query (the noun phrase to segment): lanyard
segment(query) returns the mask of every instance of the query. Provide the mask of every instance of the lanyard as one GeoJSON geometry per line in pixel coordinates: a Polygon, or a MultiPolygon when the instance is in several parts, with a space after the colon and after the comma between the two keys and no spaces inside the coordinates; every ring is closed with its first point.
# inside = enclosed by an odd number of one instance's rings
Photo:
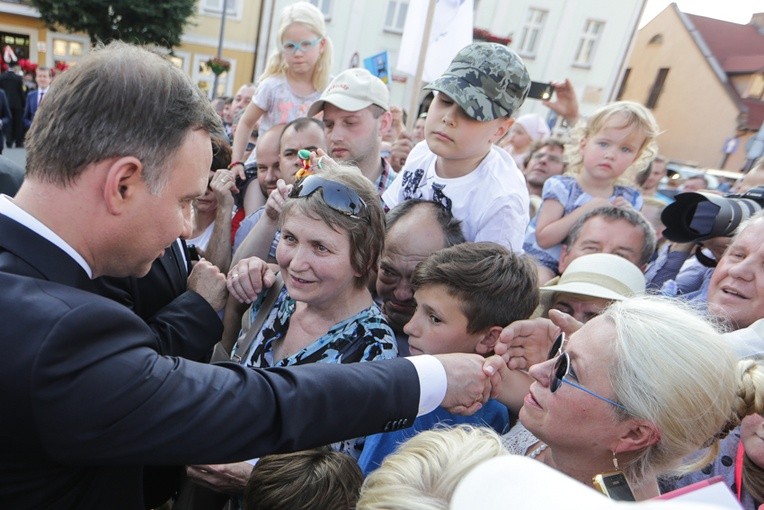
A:
{"type": "Polygon", "coordinates": [[[742,479],[742,475],[744,459],[744,453],[745,453],[742,440],[738,444],[735,463],[735,483],[737,492],[737,496],[738,500],[742,502],[742,487],[743,483],[742,479]]]}

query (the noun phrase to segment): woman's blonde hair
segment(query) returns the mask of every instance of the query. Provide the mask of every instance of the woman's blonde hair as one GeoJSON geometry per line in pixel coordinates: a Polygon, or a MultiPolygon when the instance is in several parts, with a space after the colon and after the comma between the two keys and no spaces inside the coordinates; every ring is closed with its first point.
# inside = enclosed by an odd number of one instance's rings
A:
{"type": "Polygon", "coordinates": [[[628,477],[637,484],[649,473],[686,472],[705,466],[718,453],[718,440],[739,424],[741,419],[752,412],[764,412],[764,368],[754,360],[739,361],[720,333],[718,328],[687,305],[675,300],[653,296],[641,296],[613,303],[602,315],[615,326],[614,352],[616,361],[608,373],[616,399],[629,411],[622,416],[646,420],[657,426],[659,439],[656,443],[640,451],[636,457],[621,464],[628,477]],[[679,467],[685,457],[705,447],[711,447],[693,464],[679,467]]]}
{"type": "Polygon", "coordinates": [[[323,13],[314,5],[304,0],[284,7],[281,13],[279,28],[277,35],[277,50],[268,60],[266,68],[259,81],[272,76],[279,76],[284,75],[287,69],[287,64],[281,48],[283,41],[284,34],[288,27],[295,23],[300,23],[323,39],[324,45],[323,50],[317,61],[313,71],[312,80],[313,87],[318,91],[322,91],[328,86],[333,48],[332,40],[327,36],[323,13]]]}
{"type": "Polygon", "coordinates": [[[363,484],[356,510],[447,510],[454,490],[467,473],[480,463],[491,458],[508,454],[496,432],[491,429],[464,425],[451,428],[432,429],[418,434],[399,446],[397,450],[386,458],[380,467],[368,476],[363,484]]]}
{"type": "Polygon", "coordinates": [[[636,159],[616,181],[620,185],[631,185],[636,174],[645,169],[657,154],[657,145],[655,140],[660,132],[657,122],[650,110],[638,103],[629,101],[618,101],[602,106],[586,119],[580,121],[571,132],[570,140],[565,147],[565,156],[568,163],[566,174],[577,175],[583,170],[583,156],[580,146],[581,140],[588,140],[606,126],[613,127],[617,129],[632,128],[641,131],[645,136],[645,140],[640,148],[636,159]]]}

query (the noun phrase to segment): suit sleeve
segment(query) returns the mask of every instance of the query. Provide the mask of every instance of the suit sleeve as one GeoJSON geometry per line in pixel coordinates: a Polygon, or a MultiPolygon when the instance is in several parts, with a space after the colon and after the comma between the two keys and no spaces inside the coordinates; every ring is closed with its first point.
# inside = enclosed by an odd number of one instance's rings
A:
{"type": "Polygon", "coordinates": [[[378,432],[403,419],[413,420],[418,410],[419,382],[413,365],[404,359],[345,365],[313,364],[288,368],[253,370],[234,364],[208,365],[160,355],[152,348],[153,334],[140,319],[113,302],[99,300],[75,307],[60,316],[49,314],[52,324],[33,356],[29,396],[42,445],[52,458],[68,464],[181,464],[234,462],[271,453],[303,449],[378,432]]]}
{"type": "Polygon", "coordinates": [[[0,97],[2,112],[2,117],[1,115],[0,120],[3,126],[7,125],[11,123],[11,113],[9,103],[6,95],[3,91],[0,97]]]}

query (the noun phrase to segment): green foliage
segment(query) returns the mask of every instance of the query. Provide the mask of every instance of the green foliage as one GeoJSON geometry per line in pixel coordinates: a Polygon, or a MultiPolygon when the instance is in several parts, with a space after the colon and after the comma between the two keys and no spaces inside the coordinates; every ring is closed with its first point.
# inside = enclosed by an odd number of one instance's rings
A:
{"type": "Polygon", "coordinates": [[[87,33],[92,43],[102,42],[106,43],[115,40],[138,44],[154,44],[171,49],[180,44],[181,35],[196,7],[196,0],[30,0],[31,4],[39,10],[43,21],[52,30],[87,33]]]}

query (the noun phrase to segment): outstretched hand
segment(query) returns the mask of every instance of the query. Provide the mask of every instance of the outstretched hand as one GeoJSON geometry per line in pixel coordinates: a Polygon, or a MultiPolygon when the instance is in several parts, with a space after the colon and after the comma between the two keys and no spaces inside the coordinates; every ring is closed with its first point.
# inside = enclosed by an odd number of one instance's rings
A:
{"type": "Polygon", "coordinates": [[[517,321],[504,328],[494,348],[496,354],[502,357],[508,368],[526,370],[535,364],[548,360],[549,351],[556,338],[562,331],[569,335],[578,330],[583,325],[569,315],[555,310],[549,310],[549,319],[541,318],[517,321]]]}
{"type": "Polygon", "coordinates": [[[505,362],[498,355],[486,359],[476,354],[456,353],[436,355],[446,370],[448,385],[446,395],[442,403],[443,407],[456,414],[471,415],[481,409],[483,405],[500,387],[500,365],[505,362]]]}

